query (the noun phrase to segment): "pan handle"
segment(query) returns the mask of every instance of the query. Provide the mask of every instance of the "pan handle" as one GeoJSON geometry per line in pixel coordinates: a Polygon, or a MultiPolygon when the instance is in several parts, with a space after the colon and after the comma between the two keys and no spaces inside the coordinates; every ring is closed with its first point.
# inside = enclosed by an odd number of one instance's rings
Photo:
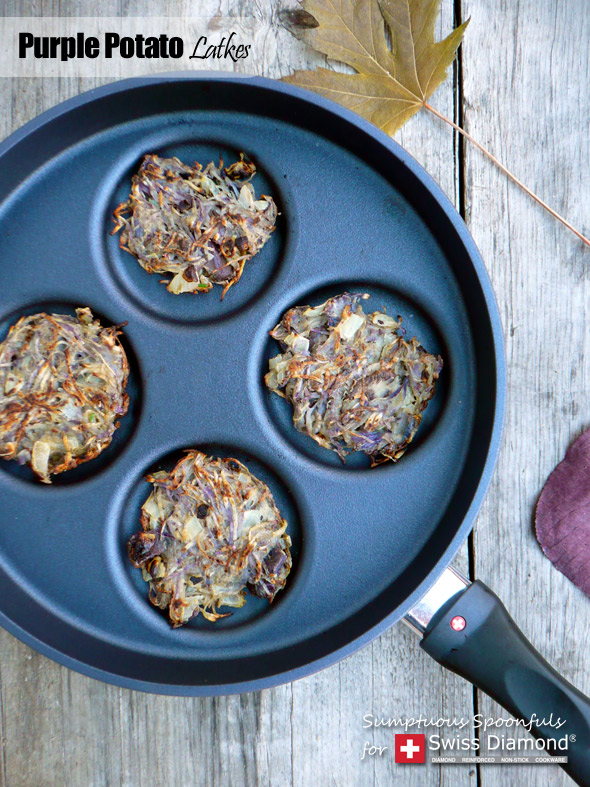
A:
{"type": "Polygon", "coordinates": [[[419,604],[406,616],[406,623],[423,635],[421,647],[439,663],[468,680],[498,702],[515,717],[531,723],[531,734],[546,741],[548,753],[568,757],[568,763],[561,766],[577,783],[586,787],[590,787],[590,700],[558,674],[533,647],[516,625],[499,599],[483,582],[476,581],[471,584],[451,568],[419,604]],[[427,621],[436,592],[439,584],[439,607],[427,621]],[[564,722],[559,729],[549,723],[564,722]],[[440,603],[441,588],[444,600],[440,603]],[[563,748],[567,737],[567,751],[563,748]]]}

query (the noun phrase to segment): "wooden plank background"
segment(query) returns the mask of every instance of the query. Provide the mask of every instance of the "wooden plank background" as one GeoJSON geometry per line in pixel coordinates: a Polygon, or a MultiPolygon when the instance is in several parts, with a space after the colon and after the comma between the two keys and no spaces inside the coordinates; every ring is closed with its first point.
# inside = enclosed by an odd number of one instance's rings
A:
{"type": "MultiPolygon", "coordinates": [[[[363,714],[437,717],[506,714],[461,679],[446,672],[422,653],[414,637],[399,624],[359,653],[314,676],[273,690],[216,699],[163,698],[111,687],[62,668],[0,631],[0,786],[5,787],[94,787],[292,785],[299,787],[394,785],[413,787],[514,784],[547,787],[572,783],[555,766],[429,766],[400,769],[390,756],[359,761],[364,741],[393,746],[392,733],[362,729],[363,714]]],[[[590,602],[547,562],[535,541],[532,519],[535,502],[544,481],[573,438],[590,425],[590,365],[584,359],[590,290],[590,252],[501,175],[479,152],[457,142],[449,128],[422,112],[399,133],[399,142],[419,160],[464,213],[491,275],[506,332],[509,384],[505,437],[496,474],[469,546],[462,549],[455,565],[491,584],[540,651],[571,681],[590,693],[590,602]]],[[[584,0],[443,0],[437,34],[446,35],[457,19],[471,17],[459,68],[437,93],[432,104],[451,117],[461,117],[467,129],[576,226],[589,232],[590,10],[584,0]]],[[[256,39],[247,71],[274,78],[323,62],[280,27],[279,10],[296,5],[288,0],[142,0],[102,0],[101,15],[156,16],[209,15],[232,12],[257,17],[272,25],[269,35],[256,39]]],[[[0,138],[61,100],[109,80],[1,80],[0,85],[0,138]]],[[[99,8],[95,0],[3,0],[4,15],[94,16],[99,8]]]]}

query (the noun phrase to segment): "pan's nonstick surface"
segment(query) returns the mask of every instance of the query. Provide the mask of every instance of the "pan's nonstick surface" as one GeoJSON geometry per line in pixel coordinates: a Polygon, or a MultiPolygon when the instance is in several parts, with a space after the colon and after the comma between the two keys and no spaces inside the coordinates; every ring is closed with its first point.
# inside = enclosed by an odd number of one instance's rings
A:
{"type": "Polygon", "coordinates": [[[503,377],[499,322],[485,271],[465,227],[439,189],[404,151],[367,123],[323,100],[265,79],[171,77],[128,81],[85,94],[43,115],[7,140],[0,149],[0,242],[3,340],[8,325],[22,313],[90,306],[106,325],[128,321],[124,341],[131,361],[130,410],[110,447],[98,458],[44,486],[12,462],[1,462],[0,605],[2,624],[37,649],[88,674],[125,686],[179,694],[219,693],[267,686],[308,673],[358,647],[406,612],[448,562],[471,525],[495,458],[503,377]],[[268,358],[279,350],[268,334],[289,306],[319,302],[346,289],[371,293],[363,308],[402,315],[409,335],[417,335],[430,352],[442,354],[446,366],[417,438],[402,460],[370,470],[364,456],[353,456],[346,464],[293,429],[289,405],[263,387],[268,358]],[[147,586],[126,558],[125,540],[138,528],[139,510],[151,487],[142,479],[149,470],[172,467],[184,447],[239,458],[270,486],[293,538],[294,567],[287,586],[272,606],[253,598],[231,616],[215,624],[199,619],[176,631],[147,600],[147,586]],[[188,162],[235,157],[244,150],[257,162],[256,191],[273,195],[282,213],[272,238],[221,303],[221,287],[201,296],[171,295],[110,237],[112,209],[129,193],[130,179],[144,154],[175,155],[188,162]]]}

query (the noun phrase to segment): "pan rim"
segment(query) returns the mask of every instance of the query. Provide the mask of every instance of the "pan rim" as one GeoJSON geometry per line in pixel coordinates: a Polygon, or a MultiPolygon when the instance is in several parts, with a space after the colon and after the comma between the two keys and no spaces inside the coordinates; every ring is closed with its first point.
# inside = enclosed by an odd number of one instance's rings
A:
{"type": "Polygon", "coordinates": [[[101,98],[136,88],[143,88],[163,81],[220,81],[241,84],[247,83],[272,92],[289,95],[343,119],[371,137],[399,161],[434,199],[463,246],[477,278],[487,310],[494,353],[495,374],[493,419],[482,471],[470,504],[463,519],[441,556],[427,575],[399,605],[360,636],[326,655],[291,670],[239,683],[216,685],[194,685],[184,686],[142,681],[94,667],[70,656],[38,639],[0,611],[0,625],[26,644],[57,662],[88,676],[121,687],[161,694],[181,696],[209,696],[234,694],[276,686],[307,676],[335,663],[358,650],[394,624],[421,599],[447,567],[471,530],[491,480],[500,448],[506,400],[506,366],[502,326],[495,295],[484,263],[463,219],[443,191],[417,161],[395,141],[363,118],[331,101],[302,89],[269,78],[244,76],[226,72],[196,71],[192,72],[171,72],[117,81],[82,93],[44,112],[14,132],[0,144],[0,156],[4,156],[10,149],[47,124],[74,109],[101,98]]]}

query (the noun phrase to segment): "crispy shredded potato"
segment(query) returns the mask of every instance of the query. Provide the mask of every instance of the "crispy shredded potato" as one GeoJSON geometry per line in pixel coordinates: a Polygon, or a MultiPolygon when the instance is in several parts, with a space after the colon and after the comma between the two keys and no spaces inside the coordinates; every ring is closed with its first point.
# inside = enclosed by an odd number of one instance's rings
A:
{"type": "Polygon", "coordinates": [[[293,308],[286,313],[270,335],[280,343],[283,352],[271,359],[265,381],[270,390],[287,399],[293,405],[293,421],[296,428],[311,437],[320,445],[336,452],[343,459],[352,452],[361,451],[367,454],[375,465],[387,460],[397,461],[404,453],[419,427],[423,412],[433,395],[443,363],[441,358],[427,353],[415,337],[405,342],[400,321],[380,312],[365,314],[360,303],[370,295],[345,293],[315,307],[305,306],[293,308]]]}
{"type": "Polygon", "coordinates": [[[168,611],[172,626],[180,626],[200,613],[208,620],[215,621],[227,615],[217,611],[221,606],[240,607],[246,603],[245,588],[255,595],[272,601],[279,590],[284,587],[291,568],[290,537],[286,532],[287,522],[281,517],[268,486],[257,478],[241,463],[234,459],[211,458],[196,450],[190,450],[170,472],[156,472],[146,478],[155,487],[142,507],[141,530],[128,541],[128,555],[134,566],[142,568],[144,580],[149,583],[149,598],[154,605],[168,611]]]}
{"type": "Polygon", "coordinates": [[[88,308],[76,309],[76,316],[41,313],[22,317],[11,327],[7,338],[0,346],[0,455],[5,459],[14,459],[20,464],[29,464],[43,483],[51,483],[51,476],[65,471],[96,457],[109,445],[120,418],[128,410],[128,397],[125,392],[129,371],[126,355],[117,337],[120,333],[117,327],[103,328],[88,308]]]}
{"type": "Polygon", "coordinates": [[[275,227],[277,209],[272,197],[262,195],[257,200],[250,180],[256,173],[256,166],[242,153],[239,161],[224,169],[222,160],[217,168],[212,161],[203,169],[197,161],[192,167],[184,164],[177,158],[161,158],[155,155],[145,155],[138,173],[133,176],[131,193],[128,200],[118,206],[114,213],[115,227],[112,234],[121,229],[120,246],[135,256],[142,267],[150,273],[171,274],[171,278],[162,280],[172,294],[207,292],[216,284],[223,285],[222,299],[230,287],[240,279],[246,263],[263,247],[275,227]]]}

